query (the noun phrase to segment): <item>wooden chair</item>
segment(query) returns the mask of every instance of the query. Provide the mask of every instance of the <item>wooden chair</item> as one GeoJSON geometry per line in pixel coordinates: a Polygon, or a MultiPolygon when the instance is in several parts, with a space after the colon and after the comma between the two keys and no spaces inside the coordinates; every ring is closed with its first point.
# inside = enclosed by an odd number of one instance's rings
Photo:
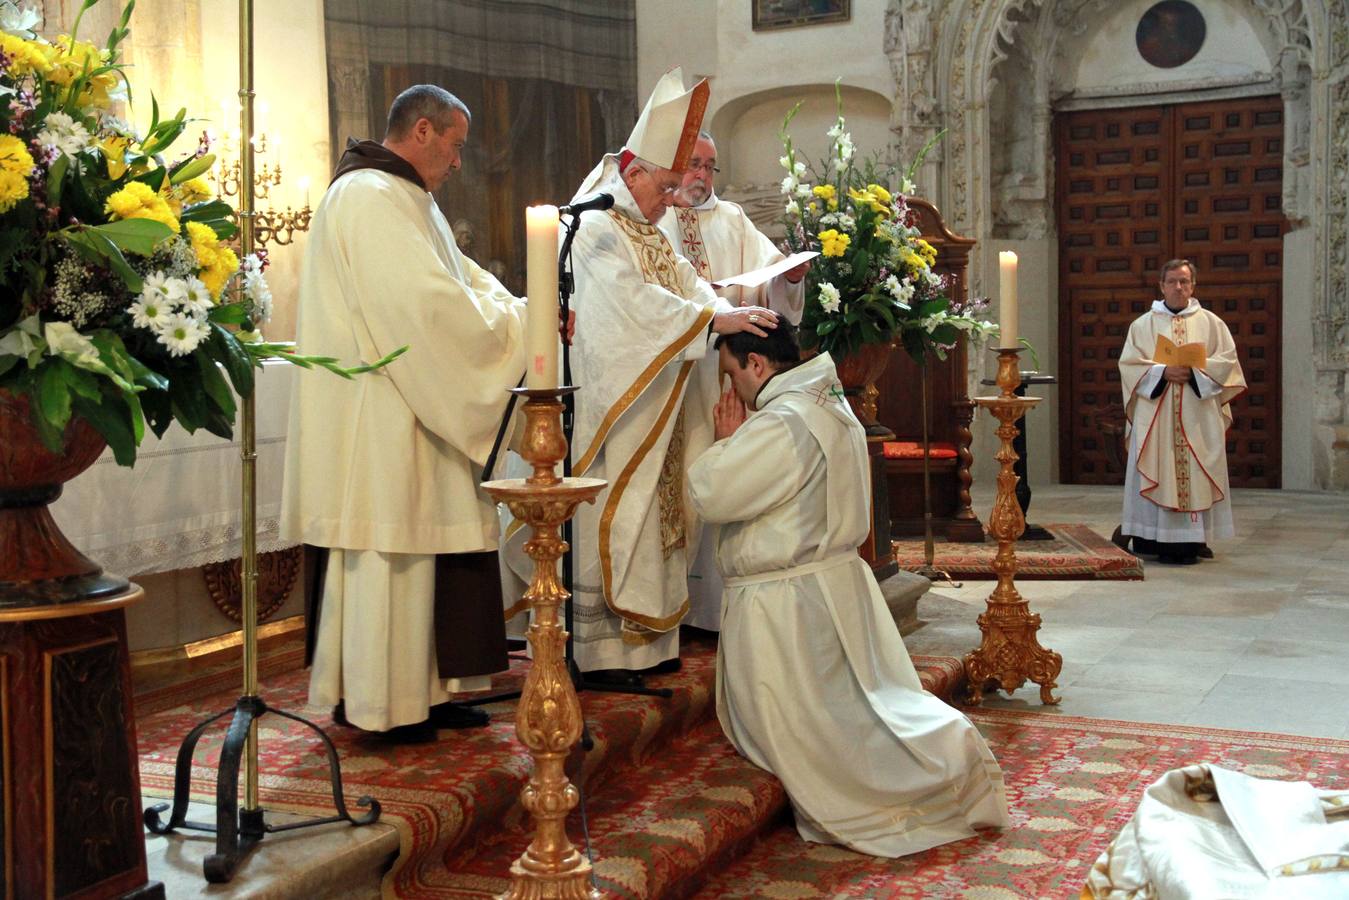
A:
{"type": "MultiPolygon", "coordinates": [[[[970,505],[971,426],[975,408],[967,393],[966,345],[963,339],[944,361],[932,356],[928,361],[930,436],[932,445],[947,445],[929,459],[934,536],[952,541],[977,542],[984,540],[984,529],[970,505]]],[[[878,420],[895,432],[898,441],[922,445],[921,369],[903,349],[895,349],[879,382],[878,420]]],[[[923,497],[923,462],[921,452],[908,452],[907,457],[884,459],[892,537],[922,536],[924,532],[923,497]]],[[[968,298],[967,276],[969,255],[976,242],[949,231],[936,208],[925,200],[909,200],[915,223],[924,237],[937,251],[935,270],[951,277],[950,296],[962,300],[968,298]]]]}

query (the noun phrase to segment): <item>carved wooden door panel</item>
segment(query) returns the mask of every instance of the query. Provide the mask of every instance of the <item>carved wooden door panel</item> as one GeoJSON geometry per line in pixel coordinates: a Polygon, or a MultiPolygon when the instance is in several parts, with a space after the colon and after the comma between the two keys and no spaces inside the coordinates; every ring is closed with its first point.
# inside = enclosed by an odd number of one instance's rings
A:
{"type": "Polygon", "coordinates": [[[1283,118],[1282,101],[1276,96],[1178,105],[1062,113],[1056,118],[1058,215],[1060,255],[1061,461],[1062,480],[1072,483],[1123,483],[1122,402],[1117,362],[1128,327],[1157,297],[1158,267],[1169,258],[1191,258],[1199,268],[1196,296],[1229,324],[1250,389],[1233,404],[1234,424],[1228,435],[1228,462],[1233,486],[1278,488],[1280,476],[1279,367],[1283,216],[1281,211],[1283,118]]]}

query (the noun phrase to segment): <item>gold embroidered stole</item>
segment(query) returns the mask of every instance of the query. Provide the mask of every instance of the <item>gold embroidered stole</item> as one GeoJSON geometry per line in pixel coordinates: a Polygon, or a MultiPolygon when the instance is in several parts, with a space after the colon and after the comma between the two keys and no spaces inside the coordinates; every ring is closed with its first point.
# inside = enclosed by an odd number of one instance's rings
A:
{"type": "MultiPolygon", "coordinates": [[[[658,484],[658,509],[663,555],[668,559],[676,549],[685,547],[687,542],[683,496],[684,462],[684,417],[681,409],[677,417],[663,461],[658,484]]],[[[654,226],[637,222],[611,210],[609,214],[619,226],[636,252],[644,281],[656,284],[675,294],[681,293],[677,278],[674,251],[663,233],[654,226]]]]}
{"type": "MultiPolygon", "coordinates": [[[[1191,506],[1190,455],[1182,419],[1185,385],[1179,385],[1170,392],[1172,427],[1172,441],[1173,461],[1179,510],[1189,510],[1191,506]]],[[[1187,325],[1185,316],[1171,316],[1171,339],[1179,346],[1186,343],[1187,325]]]]}

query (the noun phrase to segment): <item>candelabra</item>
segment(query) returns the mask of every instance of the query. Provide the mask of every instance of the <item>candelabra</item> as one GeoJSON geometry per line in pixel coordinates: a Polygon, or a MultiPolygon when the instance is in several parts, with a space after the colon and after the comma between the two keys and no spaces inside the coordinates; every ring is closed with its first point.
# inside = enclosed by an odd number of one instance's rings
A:
{"type": "MultiPolygon", "coordinates": [[[[288,205],[283,212],[271,207],[255,209],[254,218],[254,240],[260,247],[271,243],[282,247],[293,242],[295,234],[309,230],[312,214],[307,195],[307,179],[301,179],[301,189],[305,196],[303,208],[297,210],[288,205]]],[[[242,151],[242,138],[236,142],[227,133],[220,142],[222,149],[218,163],[211,171],[211,179],[217,196],[223,199],[235,198],[240,195],[243,178],[241,172],[242,153],[232,151],[242,151]]],[[[273,188],[279,188],[284,177],[279,158],[256,166],[252,179],[254,201],[270,201],[273,188]]],[[[259,134],[252,141],[254,158],[266,156],[268,152],[268,140],[266,134],[259,134]]]]}
{"type": "Polygon", "coordinates": [[[522,455],[534,468],[530,478],[489,481],[482,486],[496,502],[505,503],[516,518],[532,527],[532,537],[523,548],[536,567],[524,599],[534,612],[527,634],[533,658],[517,709],[516,732],[533,757],[534,771],[521,793],[522,805],[535,817],[535,831],[531,843],[511,867],[511,885],[502,900],[533,900],[537,898],[567,898],[585,900],[599,897],[590,886],[591,863],[569,842],[564,821],[580,797],[563,770],[565,759],[582,734],[581,707],[565,661],[566,631],[557,618],[559,607],[570,596],[557,576],[557,562],[568,548],[559,531],[581,502],[592,502],[607,482],[591,478],[558,478],[555,466],[569,451],[562,425],[562,396],[575,391],[574,387],[534,389],[518,388],[513,392],[528,398],[523,408],[526,419],[522,455]]]}
{"type": "Polygon", "coordinates": [[[999,544],[993,567],[999,580],[978,620],[983,637],[980,647],[963,658],[971,703],[980,703],[987,683],[994,682],[1010,694],[1028,679],[1039,685],[1042,704],[1055,704],[1060,701],[1051,694],[1062,665],[1062,655],[1041,646],[1036,636],[1042,619],[1029,611],[1029,604],[1018,592],[1013,582],[1016,570],[1015,543],[1025,529],[1025,519],[1014,493],[1018,478],[1012,470],[1018,456],[1011,443],[1019,432],[1014,423],[1041,399],[1014,395],[1020,383],[1019,349],[1000,349],[997,384],[1001,390],[1000,396],[974,398],[977,405],[988,409],[1000,423],[996,433],[1002,442],[995,458],[1000,462],[995,503],[989,519],[989,529],[999,544]]]}

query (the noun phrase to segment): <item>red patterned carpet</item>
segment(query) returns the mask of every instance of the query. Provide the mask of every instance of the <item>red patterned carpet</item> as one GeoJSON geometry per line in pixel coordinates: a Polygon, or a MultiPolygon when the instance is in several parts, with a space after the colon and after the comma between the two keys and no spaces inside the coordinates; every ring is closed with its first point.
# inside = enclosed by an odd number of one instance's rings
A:
{"type": "MultiPolygon", "coordinates": [[[[940,897],[1013,898],[1074,896],[1091,862],[1130,816],[1142,790],[1165,769],[1208,760],[1255,774],[1310,780],[1327,787],[1349,786],[1349,742],[1102,721],[1026,712],[978,711],[971,713],[1005,767],[1016,827],[897,861],[877,860],[834,847],[805,844],[796,837],[781,784],[736,755],[721,735],[712,710],[713,649],[704,643],[690,649],[682,672],[657,680],[676,691],[671,701],[588,693],[582,699],[597,744],[592,752],[573,756],[569,770],[588,795],[588,823],[598,883],[607,897],[640,898],[671,897],[940,897]]],[[[330,724],[326,711],[308,710],[331,734],[341,753],[349,801],[366,792],[378,798],[402,836],[402,853],[386,881],[386,895],[416,898],[483,897],[506,887],[506,867],[528,841],[518,796],[529,761],[514,739],[510,704],[501,704],[488,729],[444,734],[432,745],[394,747],[330,724]]],[[[302,729],[274,717],[261,723],[262,800],[266,808],[326,815],[328,788],[321,747],[302,729]]],[[[139,699],[143,783],[147,793],[168,796],[177,746],[187,730],[207,714],[231,706],[237,689],[232,683],[204,700],[162,689],[139,699]]],[[[307,673],[292,671],[264,679],[264,696],[282,709],[301,710],[307,673]]],[[[193,787],[202,800],[211,797],[221,734],[202,738],[193,787]]],[[[916,657],[928,685],[955,688],[958,665],[916,657]]],[[[579,843],[583,828],[575,813],[568,831],[579,843]]]]}
{"type": "MultiPolygon", "coordinates": [[[[1055,536],[1052,540],[1019,542],[1016,546],[1017,580],[1091,579],[1144,580],[1144,569],[1141,561],[1086,526],[1071,524],[1052,524],[1043,526],[1055,536]]],[[[996,580],[991,564],[997,550],[996,541],[986,538],[984,543],[936,542],[934,565],[954,578],[976,580],[996,580]]],[[[916,571],[924,565],[924,543],[922,538],[893,541],[897,562],[901,569],[916,571]]]]}

